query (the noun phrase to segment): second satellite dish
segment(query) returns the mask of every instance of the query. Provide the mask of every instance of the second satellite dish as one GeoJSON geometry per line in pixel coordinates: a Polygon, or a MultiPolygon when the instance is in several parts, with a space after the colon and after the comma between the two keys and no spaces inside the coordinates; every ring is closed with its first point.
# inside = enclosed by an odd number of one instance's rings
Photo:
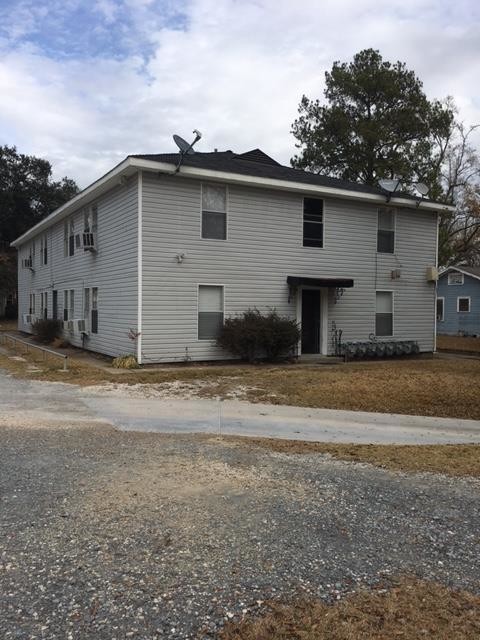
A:
{"type": "Polygon", "coordinates": [[[415,185],[416,189],[422,197],[427,195],[429,191],[429,187],[424,183],[420,182],[415,183],[415,185]]]}

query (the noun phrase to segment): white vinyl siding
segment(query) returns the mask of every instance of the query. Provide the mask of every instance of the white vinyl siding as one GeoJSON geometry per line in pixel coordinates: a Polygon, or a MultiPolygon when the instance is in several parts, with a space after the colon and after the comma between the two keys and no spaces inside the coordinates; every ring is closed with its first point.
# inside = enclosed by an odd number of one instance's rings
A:
{"type": "MultiPolygon", "coordinates": [[[[68,256],[70,224],[72,218],[77,235],[83,233],[85,218],[85,206],[79,207],[78,211],[48,228],[48,268],[39,268],[33,273],[28,269],[19,269],[19,329],[31,333],[31,327],[23,322],[22,315],[28,313],[29,303],[29,294],[54,289],[58,291],[58,319],[63,319],[64,291],[75,290],[75,315],[74,320],[83,318],[85,290],[97,287],[99,292],[98,333],[92,333],[90,326],[88,337],[84,339],[77,326],[67,336],[72,345],[113,356],[130,352],[131,342],[128,337],[128,330],[137,328],[138,292],[138,225],[137,220],[138,178],[135,174],[124,184],[116,186],[96,200],[93,207],[97,209],[96,236],[99,248],[96,252],[76,250],[73,256],[68,256]]],[[[19,247],[19,258],[24,259],[30,247],[29,243],[19,247]]],[[[53,316],[53,297],[48,295],[49,317],[53,316]]],[[[92,215],[91,227],[95,227],[95,215],[92,215]]],[[[199,201],[197,196],[197,221],[198,217],[199,201]]],[[[67,300],[66,311],[68,316],[69,304],[67,300]]]]}
{"type": "Polygon", "coordinates": [[[327,308],[324,339],[330,355],[332,351],[333,321],[345,341],[366,340],[375,330],[375,290],[395,290],[395,340],[417,340],[422,351],[433,351],[435,304],[435,287],[425,279],[426,268],[436,262],[436,214],[420,210],[396,209],[396,255],[377,253],[378,206],[330,198],[324,198],[324,249],[303,246],[303,194],[228,184],[228,240],[224,242],[202,239],[199,232],[199,182],[188,178],[163,176],[161,180],[153,173],[143,172],[143,260],[142,352],[145,362],[168,362],[188,360],[215,360],[230,357],[211,340],[198,340],[198,284],[220,283],[225,286],[225,318],[236,316],[252,306],[264,311],[274,307],[279,314],[297,320],[297,295],[289,290],[286,280],[288,275],[318,278],[352,278],[355,284],[336,300],[333,289],[325,290],[323,300],[327,308]],[[392,283],[391,272],[401,265],[401,277],[392,283]],[[178,253],[185,256],[181,264],[175,259],[178,253]]]}

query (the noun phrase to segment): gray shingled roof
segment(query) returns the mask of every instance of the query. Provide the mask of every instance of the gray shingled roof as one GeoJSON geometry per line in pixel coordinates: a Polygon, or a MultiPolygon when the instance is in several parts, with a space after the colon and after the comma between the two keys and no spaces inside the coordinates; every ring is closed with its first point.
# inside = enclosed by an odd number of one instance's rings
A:
{"type": "MultiPolygon", "coordinates": [[[[200,168],[251,176],[295,182],[347,190],[355,192],[368,193],[379,195],[386,195],[386,192],[379,188],[300,170],[281,165],[258,148],[238,155],[231,151],[203,153],[199,152],[184,156],[182,165],[190,167],[200,168]]],[[[180,158],[180,153],[168,153],[164,154],[139,154],[128,156],[135,158],[168,163],[177,164],[180,158]]],[[[399,192],[394,195],[411,200],[417,200],[413,195],[399,192]]]]}

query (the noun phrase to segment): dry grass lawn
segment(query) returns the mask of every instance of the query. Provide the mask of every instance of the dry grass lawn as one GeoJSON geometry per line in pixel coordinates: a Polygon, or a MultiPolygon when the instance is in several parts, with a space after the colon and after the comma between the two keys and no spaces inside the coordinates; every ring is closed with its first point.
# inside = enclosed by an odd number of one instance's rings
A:
{"type": "Polygon", "coordinates": [[[228,623],[219,638],[223,640],[392,640],[396,638],[408,640],[478,640],[480,636],[480,597],[464,591],[451,590],[439,584],[426,582],[413,578],[403,578],[390,588],[358,592],[330,606],[319,601],[310,601],[286,605],[271,604],[266,614],[259,619],[246,619],[238,623],[228,623]]]}
{"type": "Polygon", "coordinates": [[[38,360],[38,371],[29,370],[33,356],[28,356],[29,362],[15,361],[0,353],[0,366],[8,369],[18,376],[88,385],[110,382],[130,384],[145,383],[159,384],[176,380],[212,382],[199,390],[199,395],[226,397],[241,385],[247,387],[246,397],[249,401],[312,407],[473,419],[480,419],[480,359],[442,358],[425,358],[332,365],[311,366],[290,364],[281,366],[243,365],[166,367],[162,370],[152,371],[146,369],[118,374],[74,360],[70,362],[70,371],[61,372],[61,361],[53,359],[38,360]]]}
{"type": "Polygon", "coordinates": [[[480,354],[480,338],[456,336],[438,335],[437,338],[437,347],[439,350],[460,351],[469,352],[475,354],[480,354]]]}
{"type": "Polygon", "coordinates": [[[353,444],[336,444],[261,438],[229,437],[228,439],[243,446],[250,447],[259,447],[272,451],[290,454],[328,454],[335,458],[353,462],[369,463],[382,468],[412,472],[425,472],[440,473],[453,476],[468,476],[480,478],[480,445],[471,444],[453,445],[387,445],[353,444]]]}

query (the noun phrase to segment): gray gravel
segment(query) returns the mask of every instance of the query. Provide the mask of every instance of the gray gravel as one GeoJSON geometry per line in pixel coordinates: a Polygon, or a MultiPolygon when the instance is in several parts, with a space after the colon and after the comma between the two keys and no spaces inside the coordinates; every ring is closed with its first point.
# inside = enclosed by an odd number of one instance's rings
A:
{"type": "Polygon", "coordinates": [[[259,609],[266,598],[285,598],[306,593],[331,599],[404,570],[479,592],[480,483],[473,480],[451,479],[430,475],[407,475],[335,461],[322,456],[291,456],[254,450],[217,438],[117,432],[99,424],[86,427],[38,429],[17,427],[0,429],[0,638],[7,639],[211,638],[227,618],[259,609]]]}

